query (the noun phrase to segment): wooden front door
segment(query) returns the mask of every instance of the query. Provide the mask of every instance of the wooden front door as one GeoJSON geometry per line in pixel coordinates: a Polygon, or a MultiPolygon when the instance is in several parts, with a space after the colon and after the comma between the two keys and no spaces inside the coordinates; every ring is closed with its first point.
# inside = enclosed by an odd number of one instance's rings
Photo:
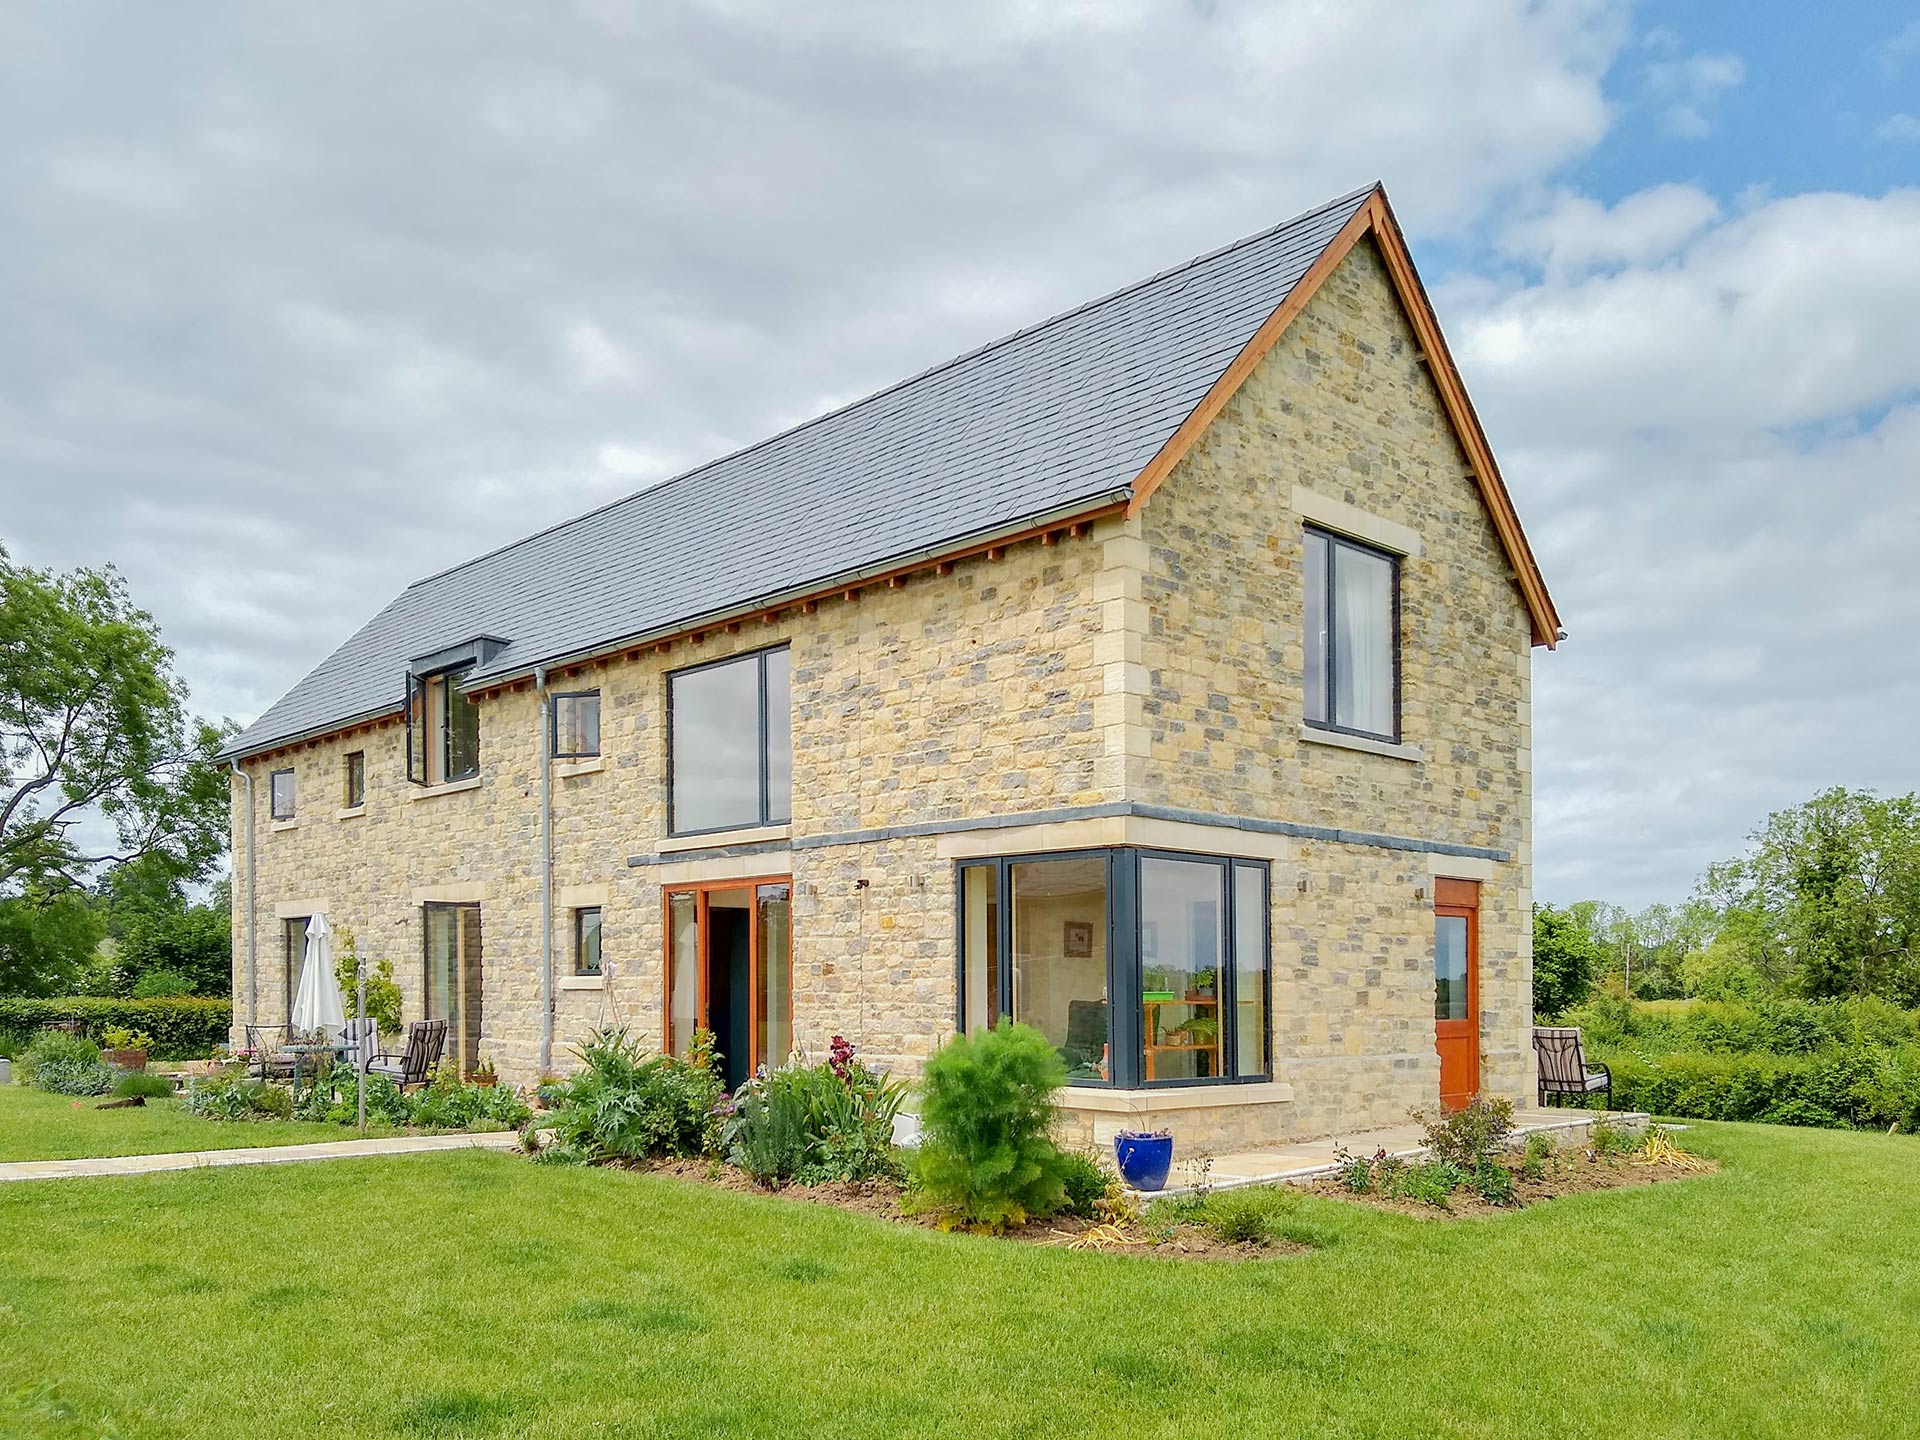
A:
{"type": "Polygon", "coordinates": [[[1445,1110],[1463,1109],[1479,1090],[1480,1055],[1478,1001],[1478,882],[1438,879],[1435,888],[1435,1045],[1440,1059],[1440,1099],[1445,1110]]]}

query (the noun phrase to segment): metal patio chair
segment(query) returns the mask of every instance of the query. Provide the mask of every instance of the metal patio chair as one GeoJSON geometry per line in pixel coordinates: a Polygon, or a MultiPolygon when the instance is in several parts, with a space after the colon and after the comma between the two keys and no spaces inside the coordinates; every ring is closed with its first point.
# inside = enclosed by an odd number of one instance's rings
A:
{"type": "Polygon", "coordinates": [[[1585,1095],[1604,1091],[1605,1109],[1612,1109],[1610,1069],[1604,1065],[1589,1065],[1584,1060],[1580,1029],[1576,1027],[1535,1027],[1533,1037],[1538,1069],[1538,1103],[1544,1108],[1548,1096],[1585,1095]]]}
{"type": "Polygon", "coordinates": [[[440,1063],[446,1040],[448,1025],[444,1019],[412,1022],[407,1031],[407,1043],[403,1052],[396,1054],[390,1052],[374,1055],[367,1065],[368,1073],[384,1075],[395,1082],[402,1090],[427,1083],[440,1063]]]}

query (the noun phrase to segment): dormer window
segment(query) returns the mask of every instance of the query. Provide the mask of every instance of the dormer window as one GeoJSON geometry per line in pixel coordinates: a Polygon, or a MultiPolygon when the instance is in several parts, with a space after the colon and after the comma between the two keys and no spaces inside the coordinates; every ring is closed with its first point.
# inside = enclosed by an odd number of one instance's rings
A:
{"type": "Polygon", "coordinates": [[[436,785],[473,777],[479,771],[479,707],[459,689],[467,667],[455,670],[424,677],[409,677],[407,715],[408,733],[408,778],[416,784],[436,785]]]}
{"type": "Polygon", "coordinates": [[[479,706],[462,691],[463,678],[477,666],[486,664],[507,642],[494,637],[482,637],[415,659],[406,680],[407,772],[411,782],[429,787],[475,777],[480,772],[479,706]]]}

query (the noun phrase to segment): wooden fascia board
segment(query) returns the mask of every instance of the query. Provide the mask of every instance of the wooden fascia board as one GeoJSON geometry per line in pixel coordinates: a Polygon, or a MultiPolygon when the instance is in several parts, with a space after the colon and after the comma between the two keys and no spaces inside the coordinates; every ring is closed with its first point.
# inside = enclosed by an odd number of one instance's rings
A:
{"type": "Polygon", "coordinates": [[[1474,475],[1498,535],[1507,554],[1530,615],[1534,643],[1555,649],[1562,625],[1496,461],[1384,192],[1376,190],[1363,207],[1371,216],[1373,232],[1404,309],[1428,359],[1427,367],[1474,475]]]}
{"type": "Polygon", "coordinates": [[[1554,648],[1559,637],[1559,619],[1509,495],[1382,189],[1376,187],[1178,428],[1135,479],[1126,515],[1136,516],[1153,493],[1230,400],[1359,240],[1371,233],[1378,244],[1402,306],[1430,362],[1428,368],[1512,566],[1529,615],[1534,644],[1554,648]]]}

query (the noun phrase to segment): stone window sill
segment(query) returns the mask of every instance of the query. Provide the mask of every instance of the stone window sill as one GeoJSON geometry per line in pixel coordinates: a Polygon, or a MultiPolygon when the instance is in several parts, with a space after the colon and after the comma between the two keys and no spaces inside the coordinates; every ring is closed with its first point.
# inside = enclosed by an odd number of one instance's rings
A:
{"type": "Polygon", "coordinates": [[[474,776],[457,781],[427,787],[415,788],[409,798],[412,803],[447,795],[480,789],[482,777],[474,776]]]}
{"type": "Polygon", "coordinates": [[[360,818],[365,815],[366,810],[364,805],[342,808],[336,814],[336,819],[343,820],[360,818]]]}
{"type": "Polygon", "coordinates": [[[658,846],[658,853],[669,854],[791,839],[791,824],[772,825],[664,839],[658,846]]]}
{"type": "Polygon", "coordinates": [[[1393,743],[1321,729],[1302,723],[1299,737],[1305,742],[1416,763],[1422,762],[1424,758],[1422,749],[1414,745],[1393,743]]]}
{"type": "Polygon", "coordinates": [[[571,760],[560,760],[555,762],[554,773],[558,778],[569,778],[601,772],[604,768],[604,756],[571,760]]]}
{"type": "Polygon", "coordinates": [[[1125,1090],[1088,1086],[1067,1086],[1061,1093],[1059,1108],[1087,1112],[1142,1115],[1188,1110],[1291,1102],[1294,1087],[1281,1081],[1238,1084],[1216,1084],[1125,1090]]]}
{"type": "Polygon", "coordinates": [[[301,822],[299,818],[292,818],[272,820],[270,827],[272,831],[278,832],[292,830],[298,828],[301,822]]]}
{"type": "Polygon", "coordinates": [[[563,974],[556,977],[558,989],[564,991],[600,991],[606,988],[606,977],[602,975],[563,974]]]}

